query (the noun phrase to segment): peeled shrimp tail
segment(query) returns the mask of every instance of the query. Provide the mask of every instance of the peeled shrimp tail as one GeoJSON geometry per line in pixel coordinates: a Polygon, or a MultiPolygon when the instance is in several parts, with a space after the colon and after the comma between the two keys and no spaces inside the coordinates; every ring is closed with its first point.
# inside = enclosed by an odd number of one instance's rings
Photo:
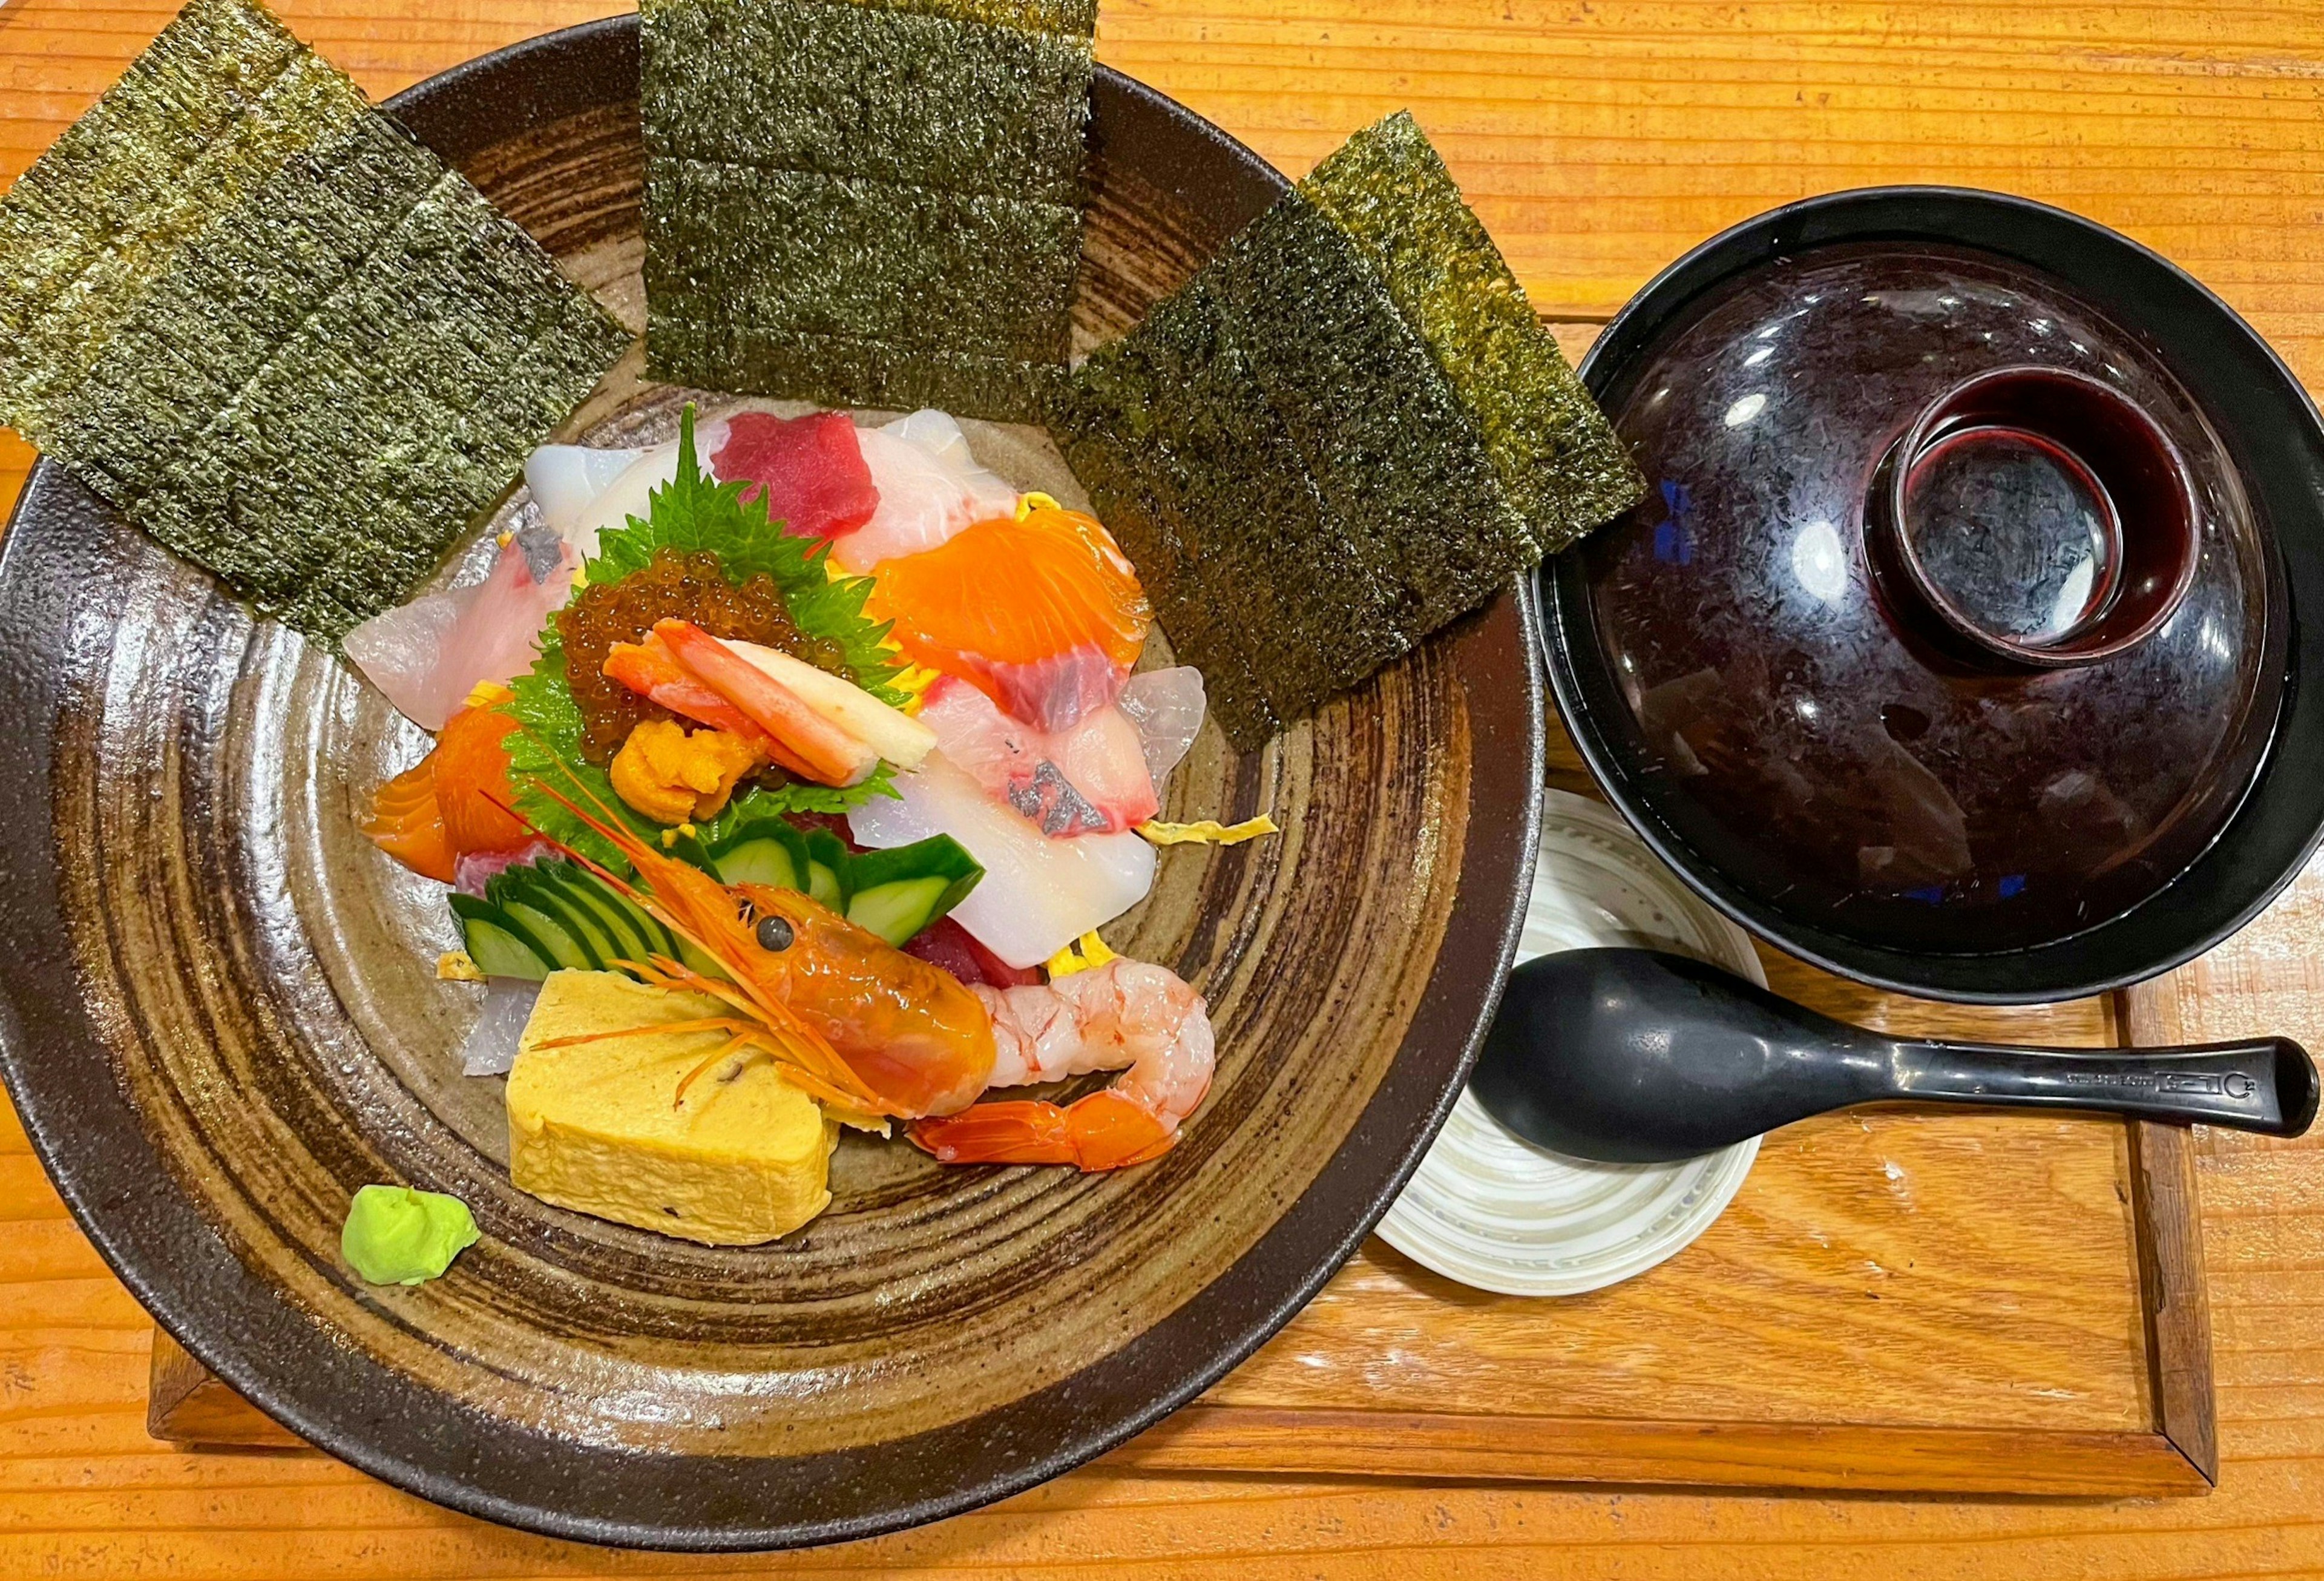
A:
{"type": "Polygon", "coordinates": [[[945,1163],[1068,1164],[1091,1172],[1149,1161],[1172,1147],[1182,1123],[1207,1095],[1214,1067],[1214,1035],[1203,999],[1174,974],[1151,964],[1119,959],[1038,986],[975,990],[992,1014],[997,1050],[991,1086],[1030,1085],[1104,1068],[1124,1071],[1110,1087],[1064,1106],[1038,1100],[982,1104],[954,1115],[914,1123],[912,1141],[945,1163]]]}

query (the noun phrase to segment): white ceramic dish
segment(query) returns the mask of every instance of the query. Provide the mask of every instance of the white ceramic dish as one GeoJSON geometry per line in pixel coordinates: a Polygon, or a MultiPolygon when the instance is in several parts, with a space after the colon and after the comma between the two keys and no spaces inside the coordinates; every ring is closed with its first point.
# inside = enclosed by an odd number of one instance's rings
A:
{"type": "MultiPolygon", "coordinates": [[[[1703,1158],[1667,1164],[1611,1165],[1572,1159],[1525,1142],[1500,1125],[1465,1091],[1444,1129],[1377,1232],[1397,1250],[1435,1271],[1480,1290],[1522,1296],[1573,1296],[1635,1277],[1675,1254],[1702,1234],[1731,1201],[1757,1155],[1757,1138],[1703,1158]]],[[[1747,936],[1690,892],[1614,813],[1599,803],[1553,790],[1545,793],[1541,844],[1517,959],[1592,946],[1642,946],[1678,951],[1727,967],[1763,985],[1766,978],[1747,936]]]]}

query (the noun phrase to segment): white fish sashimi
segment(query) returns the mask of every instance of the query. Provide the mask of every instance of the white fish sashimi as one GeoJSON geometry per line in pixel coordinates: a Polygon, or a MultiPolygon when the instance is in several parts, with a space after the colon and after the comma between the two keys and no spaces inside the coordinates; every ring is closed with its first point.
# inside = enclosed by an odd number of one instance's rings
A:
{"type": "Polygon", "coordinates": [[[1062,838],[1124,831],[1155,816],[1159,805],[1137,727],[1124,711],[1111,704],[1100,707],[1066,730],[1048,734],[1003,714],[982,691],[948,676],[928,688],[918,717],[948,759],[1049,837],[1062,838]]]}
{"type": "Polygon", "coordinates": [[[979,942],[1013,967],[1039,966],[1074,940],[1125,912],[1150,892],[1156,870],[1155,848],[1133,833],[1089,835],[1071,839],[1052,839],[987,793],[975,779],[939,752],[931,753],[918,773],[895,776],[900,799],[876,798],[848,814],[853,838],[869,848],[891,848],[941,833],[951,835],[986,868],[985,876],[951,914],[979,942]]]}
{"type": "Polygon", "coordinates": [[[357,625],[344,640],[343,652],[405,717],[429,732],[439,731],[481,682],[506,682],[530,667],[546,622],[565,602],[580,557],[565,540],[542,526],[523,528],[505,542],[484,581],[418,598],[357,625]]]}
{"type": "Polygon", "coordinates": [[[1206,712],[1206,696],[1200,670],[1191,666],[1178,666],[1134,675],[1125,685],[1115,704],[1136,726],[1154,788],[1159,791],[1198,735],[1206,712]]]}
{"type": "Polygon", "coordinates": [[[880,428],[861,430],[856,438],[880,501],[872,519],[862,527],[835,540],[832,557],[842,569],[856,574],[867,573],[881,561],[936,548],[974,522],[1012,516],[1019,495],[1010,484],[974,461],[964,435],[949,414],[927,408],[880,428]]]}
{"type": "Polygon", "coordinates": [[[524,480],[541,514],[542,523],[568,539],[580,522],[584,512],[617,477],[647,452],[641,449],[608,448],[567,445],[549,445],[538,448],[524,464],[524,480]]]}

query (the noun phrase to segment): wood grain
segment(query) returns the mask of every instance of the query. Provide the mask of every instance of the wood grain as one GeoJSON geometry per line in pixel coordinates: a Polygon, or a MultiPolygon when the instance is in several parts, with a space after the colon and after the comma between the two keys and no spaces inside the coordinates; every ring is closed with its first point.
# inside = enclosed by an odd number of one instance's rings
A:
{"type": "MultiPolygon", "coordinates": [[[[2324,1574],[2324,1146],[2198,1133],[2196,1142],[2219,1401],[2220,1493],[2209,1500],[2096,1504],[1775,1498],[1171,1475],[1099,1466],[1000,1507],[903,1537],[761,1564],[614,1556],[526,1538],[446,1515],[315,1456],[185,1456],[144,1435],[148,1332],[142,1315],[70,1225],[12,1125],[0,1140],[0,1573],[254,1577],[825,1574],[1471,1576],[2246,1576],[2324,1574]]],[[[2254,320],[2314,384],[2324,373],[2324,290],[2312,229],[2324,203],[2324,14],[2300,0],[2131,7],[1931,0],[1917,4],[1422,0],[1106,0],[1101,55],[1213,116],[1294,174],[1379,110],[1409,102],[1440,142],[1545,310],[1600,318],[1683,246],[1777,199],[1876,180],[1972,180],[2060,201],[2172,252],[2254,320]]],[[[20,170],[161,24],[164,6],[21,0],[0,14],[0,167],[20,170]]],[[[2324,1045],[2324,986],[2309,957],[2324,910],[2324,877],[2314,874],[2256,949],[2213,958],[2125,1008],[2138,1040],[2282,1031],[2324,1045]]],[[[306,0],[281,7],[297,28],[380,95],[481,49],[616,7],[583,0],[306,0]]],[[[2074,1040],[2095,1042],[2112,1012],[2093,1001],[2074,1040]]]]}

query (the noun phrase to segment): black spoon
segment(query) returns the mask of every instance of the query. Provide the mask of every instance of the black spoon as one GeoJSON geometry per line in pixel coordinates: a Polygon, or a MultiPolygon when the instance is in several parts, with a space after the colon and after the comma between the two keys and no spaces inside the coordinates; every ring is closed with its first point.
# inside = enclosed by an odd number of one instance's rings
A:
{"type": "Polygon", "coordinates": [[[2103,1111],[2287,1136],[2301,1135],[2318,1114],[2317,1066],[2300,1045],[2282,1037],[2200,1047],[2093,1052],[1894,1039],[1829,1019],[1718,968],[1682,956],[1636,948],[1590,948],[1540,957],[1515,971],[1478,1060],[1471,1088],[1496,1118],[1521,1137],[1565,1155],[1624,1163],[1696,1157],[1827,1110],[1884,1100],[2103,1111]]]}

